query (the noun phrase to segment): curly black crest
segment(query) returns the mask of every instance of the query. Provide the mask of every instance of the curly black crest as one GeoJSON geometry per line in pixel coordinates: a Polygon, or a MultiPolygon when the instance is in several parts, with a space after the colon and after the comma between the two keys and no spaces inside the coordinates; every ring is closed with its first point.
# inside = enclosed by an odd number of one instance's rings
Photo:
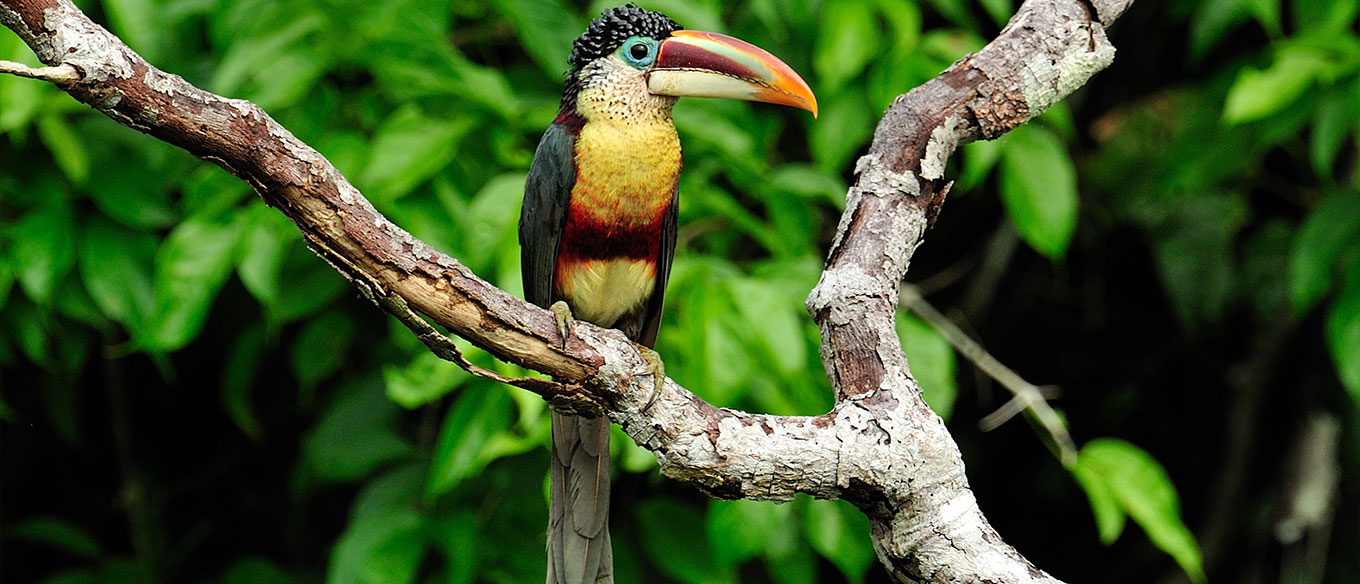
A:
{"type": "Polygon", "coordinates": [[[618,49],[627,38],[634,36],[645,36],[660,40],[667,38],[672,32],[683,28],[674,21],[663,14],[646,10],[631,4],[603,11],[602,16],[592,21],[585,32],[575,41],[569,60],[571,66],[578,69],[590,61],[607,55],[618,49]]]}

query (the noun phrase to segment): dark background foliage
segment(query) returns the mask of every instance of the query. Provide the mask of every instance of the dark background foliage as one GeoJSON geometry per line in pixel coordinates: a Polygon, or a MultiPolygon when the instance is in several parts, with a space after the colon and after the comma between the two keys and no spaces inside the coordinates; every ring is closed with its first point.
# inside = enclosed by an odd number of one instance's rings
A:
{"type": "MultiPolygon", "coordinates": [[[[1113,28],[1116,63],[1070,99],[998,142],[969,145],[950,165],[958,183],[907,278],[1029,381],[1061,386],[1060,408],[1089,464],[1074,476],[1057,461],[1035,429],[1018,420],[982,433],[976,421],[1006,401],[1005,392],[956,357],[932,328],[903,312],[900,333],[929,402],[950,421],[982,508],[1007,540],[1054,576],[1076,582],[1181,581],[1202,567],[1212,582],[1360,582],[1360,198],[1356,173],[1360,86],[1356,0],[1141,0],[1113,28]]],[[[295,229],[221,169],[111,122],[39,81],[0,77],[0,578],[7,582],[323,582],[535,582],[543,578],[547,411],[536,396],[476,380],[430,355],[304,247],[295,229]]],[[[89,0],[77,3],[158,66],[223,95],[253,100],[326,155],[390,218],[507,290],[519,292],[514,223],[531,151],[556,110],[569,43],[607,2],[400,0],[89,0]]],[[[804,74],[822,101],[822,116],[751,104],[687,99],[675,111],[685,149],[680,244],[659,346],[671,377],[718,405],[783,414],[821,414],[831,403],[804,297],[814,284],[857,156],[891,97],[928,79],[996,34],[1014,9],[1013,0],[758,0],[731,7],[715,0],[642,2],[693,28],[728,32],[769,49],[804,74]]],[[[658,476],[653,458],[617,433],[613,528],[620,582],[880,582],[863,517],[842,503],[798,499],[788,504],[713,501],[658,476]]],[[[0,30],[0,58],[37,64],[12,33],[0,30]]],[[[480,364],[519,373],[472,350],[480,364]]]]}

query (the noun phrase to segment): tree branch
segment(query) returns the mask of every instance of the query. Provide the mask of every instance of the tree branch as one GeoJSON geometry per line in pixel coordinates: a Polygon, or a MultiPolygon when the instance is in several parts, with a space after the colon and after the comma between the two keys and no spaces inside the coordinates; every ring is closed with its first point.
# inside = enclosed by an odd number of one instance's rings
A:
{"type": "Polygon", "coordinates": [[[0,59],[0,73],[8,74],[50,82],[59,86],[70,84],[80,79],[80,74],[73,66],[64,64],[56,67],[44,67],[32,68],[24,64],[0,59]]]}
{"type": "Polygon", "coordinates": [[[818,417],[767,416],[716,408],[668,379],[654,407],[643,408],[654,384],[645,359],[621,334],[580,322],[563,344],[551,314],[488,285],[455,260],[427,246],[381,216],[331,164],[253,104],[208,93],[155,68],[65,0],[0,0],[0,21],[17,33],[48,66],[73,68],[80,77],[60,87],[115,120],[210,160],[251,184],[263,199],[295,221],[311,248],[388,311],[394,313],[439,355],[457,360],[410,309],[506,360],[549,374],[561,383],[521,383],[561,407],[606,413],[636,441],[657,454],[663,473],[719,497],[788,500],[795,493],[853,501],[870,518],[875,549],[896,580],[944,582],[1055,582],[1000,539],[983,516],[966,481],[961,456],[941,420],[921,401],[892,325],[898,282],[945,197],[944,163],[958,145],[977,138],[994,138],[1030,119],[1081,85],[1112,60],[1114,51],[1102,31],[1132,0],[1028,0],[997,39],[928,83],[898,98],[879,124],[869,153],[863,158],[822,277],[807,303],[823,334],[822,357],[838,399],[833,411],[818,417]]]}

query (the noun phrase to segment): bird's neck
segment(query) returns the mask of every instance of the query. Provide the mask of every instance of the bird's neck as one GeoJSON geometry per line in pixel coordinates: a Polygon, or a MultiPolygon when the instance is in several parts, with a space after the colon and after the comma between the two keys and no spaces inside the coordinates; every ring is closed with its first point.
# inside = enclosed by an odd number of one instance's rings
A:
{"type": "Polygon", "coordinates": [[[658,222],[671,202],[682,164],[680,143],[670,113],[675,98],[654,95],[644,90],[635,95],[629,92],[596,87],[584,89],[577,95],[576,110],[582,121],[575,141],[576,183],[572,191],[571,204],[574,213],[622,227],[638,226],[658,222]]]}

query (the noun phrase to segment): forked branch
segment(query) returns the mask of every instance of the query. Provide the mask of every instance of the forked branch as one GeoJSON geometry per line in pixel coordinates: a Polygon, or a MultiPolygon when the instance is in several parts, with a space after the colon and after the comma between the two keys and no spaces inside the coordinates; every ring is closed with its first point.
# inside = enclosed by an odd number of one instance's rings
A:
{"type": "Polygon", "coordinates": [[[0,22],[16,32],[48,66],[77,77],[40,76],[111,118],[213,162],[252,185],[266,203],[286,214],[302,231],[310,247],[388,311],[396,314],[439,354],[441,346],[408,310],[413,310],[505,360],[552,375],[563,383],[522,384],[562,407],[607,413],[637,442],[656,453],[664,473],[720,497],[787,500],[797,493],[851,500],[869,517],[878,556],[897,580],[943,582],[1055,582],[1000,539],[980,512],[964,475],[962,458],[943,424],[920,399],[892,325],[898,283],[944,197],[944,163],[961,142],[994,138],[1025,122],[1083,84],[1114,57],[1103,30],[1132,0],[1028,0],[994,42],[896,101],[879,124],[870,153],[863,158],[821,280],[807,304],[823,333],[822,356],[838,400],[832,412],[816,417],[779,417],[719,409],[669,380],[653,408],[643,408],[654,387],[646,360],[620,333],[580,323],[563,345],[552,315],[487,284],[455,260],[427,246],[380,215],[330,163],[253,104],[211,94],[154,67],[66,0],[0,0],[0,22]]]}

